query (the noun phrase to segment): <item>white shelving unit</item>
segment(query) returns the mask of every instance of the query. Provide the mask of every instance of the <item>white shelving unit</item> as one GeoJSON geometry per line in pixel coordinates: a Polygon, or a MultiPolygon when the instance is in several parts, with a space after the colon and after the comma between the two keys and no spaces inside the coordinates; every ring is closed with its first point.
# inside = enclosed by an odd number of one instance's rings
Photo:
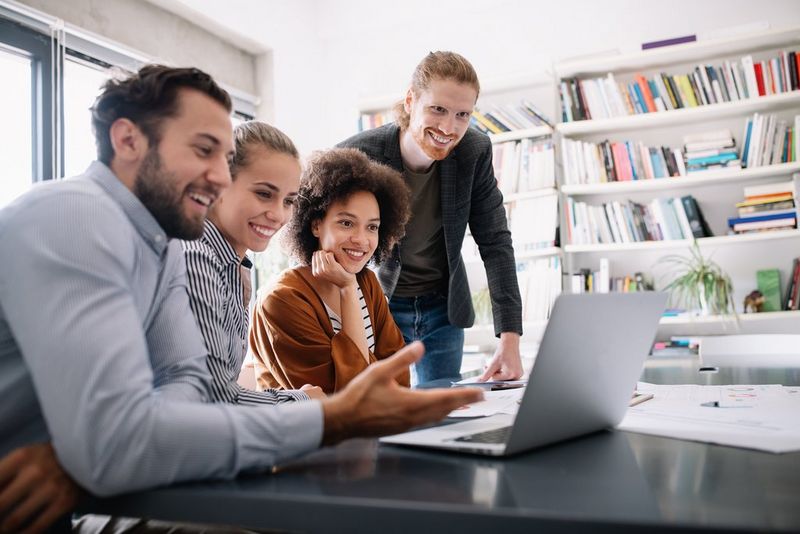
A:
{"type": "Polygon", "coordinates": [[[795,332],[800,318],[800,311],[782,311],[780,312],[769,312],[742,314],[735,316],[663,317],[660,322],[659,333],[663,336],[699,336],[737,334],[766,334],[795,332]]]}
{"type": "Polygon", "coordinates": [[[586,120],[556,124],[556,130],[563,135],[569,137],[582,135],[605,134],[635,130],[651,129],[702,122],[709,122],[714,120],[732,117],[744,117],[755,112],[783,110],[800,107],[800,94],[796,91],[792,93],[777,94],[740,101],[722,103],[691,108],[686,108],[663,112],[649,113],[604,119],[586,120]]]}
{"type": "Polygon", "coordinates": [[[547,126],[540,126],[540,127],[518,130],[496,134],[491,134],[489,136],[493,143],[497,143],[520,140],[528,138],[534,138],[552,136],[553,130],[547,126]]]}
{"type": "MultiPolygon", "coordinates": [[[[666,241],[652,241],[629,243],[590,244],[582,245],[566,245],[563,250],[567,253],[626,253],[638,251],[646,252],[651,251],[666,251],[674,249],[685,249],[692,246],[692,240],[668,240],[666,241]]],[[[715,246],[736,245],[757,242],[767,242],[786,239],[800,239],[800,230],[792,229],[758,233],[718,236],[696,239],[701,250],[715,246]]]]}
{"type": "Polygon", "coordinates": [[[723,169],[692,173],[684,177],[675,177],[649,180],[623,181],[594,184],[563,184],[560,189],[562,193],[571,196],[612,195],[642,192],[649,192],[673,190],[685,191],[695,187],[700,187],[708,185],[724,185],[739,182],[746,182],[778,176],[786,176],[800,171],[800,163],[795,162],[767,166],[742,169],[723,169]]]}
{"type": "MultiPolygon", "coordinates": [[[[786,291],[793,258],[800,256],[800,229],[727,236],[727,218],[736,215],[735,203],[743,199],[743,186],[785,181],[800,170],[800,161],[761,167],[691,173],[687,176],[645,180],[584,184],[564,184],[562,176],[560,188],[562,207],[569,197],[594,205],[614,200],[648,202],[654,198],[693,195],[697,201],[715,236],[696,240],[703,254],[717,262],[732,278],[739,321],[724,317],[671,317],[662,319],[658,337],[664,339],[672,335],[710,335],[740,333],[791,333],[800,331],[800,312],[776,312],[746,315],[741,313],[743,297],[756,287],[756,270],[776,268],[781,272],[781,290],[786,291]]],[[[800,91],[696,107],[610,118],[556,124],[556,137],[598,142],[607,139],[614,141],[640,141],[650,146],[680,146],[684,135],[725,128],[733,133],[738,150],[742,151],[745,120],[754,113],[774,113],[783,119],[800,114],[800,91]]],[[[737,60],[745,55],[776,54],[779,50],[800,50],[800,28],[787,28],[709,41],[702,41],[647,51],[583,61],[565,62],[555,66],[556,84],[567,78],[596,78],[612,72],[617,80],[630,79],[635,73],[688,72],[698,64],[719,64],[727,60],[737,60]]],[[[562,214],[562,241],[566,272],[574,272],[582,268],[598,270],[600,258],[609,259],[612,276],[632,275],[637,272],[652,273],[658,290],[670,280],[670,274],[660,260],[667,255],[688,255],[692,242],[688,240],[601,244],[572,244],[568,242],[562,214]]]]}

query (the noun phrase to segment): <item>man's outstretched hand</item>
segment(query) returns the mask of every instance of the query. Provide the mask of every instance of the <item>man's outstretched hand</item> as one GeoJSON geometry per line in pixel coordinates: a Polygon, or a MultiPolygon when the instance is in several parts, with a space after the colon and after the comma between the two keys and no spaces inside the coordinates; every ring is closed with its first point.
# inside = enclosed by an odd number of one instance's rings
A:
{"type": "Polygon", "coordinates": [[[371,365],[338,393],[322,401],[324,416],[323,445],[331,445],[352,437],[373,437],[403,432],[413,427],[439,421],[457,407],[483,400],[483,392],[476,388],[466,388],[414,390],[398,385],[395,378],[423,356],[425,350],[421,342],[414,342],[400,350],[392,356],[371,365]]]}

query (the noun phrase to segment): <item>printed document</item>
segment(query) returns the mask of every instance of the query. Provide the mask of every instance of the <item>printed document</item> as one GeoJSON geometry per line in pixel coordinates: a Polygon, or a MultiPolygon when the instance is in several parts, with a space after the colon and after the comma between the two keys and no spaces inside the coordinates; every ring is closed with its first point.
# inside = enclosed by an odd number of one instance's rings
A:
{"type": "Polygon", "coordinates": [[[793,387],[777,385],[727,385],[711,386],[689,385],[660,385],[639,383],[637,390],[644,393],[652,393],[655,398],[630,408],[618,428],[627,431],[754,449],[778,453],[800,450],[800,387],[793,387]]]}

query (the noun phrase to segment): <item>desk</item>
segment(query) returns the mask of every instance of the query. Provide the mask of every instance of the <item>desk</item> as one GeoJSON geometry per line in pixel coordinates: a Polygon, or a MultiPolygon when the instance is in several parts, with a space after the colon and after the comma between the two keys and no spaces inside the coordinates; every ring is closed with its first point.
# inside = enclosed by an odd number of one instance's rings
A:
{"type": "MultiPolygon", "coordinates": [[[[277,469],[275,473],[240,478],[234,481],[188,484],[87,503],[83,511],[309,532],[499,532],[531,532],[541,528],[551,531],[632,532],[683,529],[710,531],[800,530],[800,452],[780,455],[615,431],[607,431],[506,459],[492,459],[379,445],[375,440],[351,440],[333,448],[323,449],[277,469]]],[[[673,361],[649,360],[641,379],[657,383],[729,383],[734,376],[738,383],[766,382],[800,385],[800,369],[735,371],[697,374],[697,360],[673,361]]]]}

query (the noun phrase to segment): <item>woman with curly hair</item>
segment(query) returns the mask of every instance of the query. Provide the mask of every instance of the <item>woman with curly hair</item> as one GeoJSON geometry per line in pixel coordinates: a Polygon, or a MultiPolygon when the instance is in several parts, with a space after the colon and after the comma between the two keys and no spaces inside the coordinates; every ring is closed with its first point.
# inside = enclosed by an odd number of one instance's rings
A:
{"type": "MultiPolygon", "coordinates": [[[[393,245],[402,237],[409,214],[409,192],[398,172],[369,160],[363,153],[355,149],[334,149],[316,155],[310,162],[301,182],[293,217],[287,226],[285,238],[293,257],[300,265],[284,272],[271,290],[256,308],[250,333],[250,345],[256,361],[256,374],[259,388],[294,388],[307,383],[314,384],[329,394],[341,389],[371,363],[389,356],[405,345],[402,334],[391,316],[385,296],[374,273],[366,267],[371,260],[377,264],[386,258],[393,245]]],[[[397,379],[401,385],[409,385],[409,373],[397,379]]]]}

